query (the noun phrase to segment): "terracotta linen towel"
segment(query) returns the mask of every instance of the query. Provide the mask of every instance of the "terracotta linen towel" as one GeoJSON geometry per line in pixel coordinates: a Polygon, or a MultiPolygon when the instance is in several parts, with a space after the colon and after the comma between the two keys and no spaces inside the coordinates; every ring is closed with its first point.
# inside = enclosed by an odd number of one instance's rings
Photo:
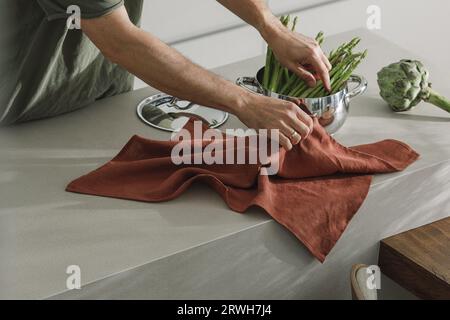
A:
{"type": "MultiPolygon", "coordinates": [[[[175,165],[172,161],[171,152],[176,141],[154,141],[134,135],[116,157],[98,169],[71,182],[66,191],[150,202],[167,201],[177,197],[194,182],[204,182],[218,192],[231,209],[238,212],[245,212],[250,206],[259,206],[296,236],[319,261],[323,262],[366,197],[371,183],[371,174],[401,171],[418,158],[418,154],[404,143],[394,140],[386,140],[375,143],[347,148],[336,142],[314,118],[314,129],[310,136],[289,152],[282,150],[277,154],[279,161],[279,170],[277,175],[268,176],[260,174],[263,166],[259,161],[255,164],[190,164],[175,165]]],[[[184,128],[192,132],[193,126],[190,121],[184,128]]],[[[223,141],[236,138],[222,135],[223,141]]],[[[200,141],[203,148],[211,141],[200,141]]],[[[247,152],[250,146],[245,145],[247,152]]]]}

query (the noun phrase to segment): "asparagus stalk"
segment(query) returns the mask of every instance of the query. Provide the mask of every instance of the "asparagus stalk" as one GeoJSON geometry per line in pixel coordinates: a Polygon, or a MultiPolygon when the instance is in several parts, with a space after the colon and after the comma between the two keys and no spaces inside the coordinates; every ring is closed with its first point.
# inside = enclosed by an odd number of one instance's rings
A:
{"type": "Polygon", "coordinates": [[[350,41],[350,42],[342,44],[337,50],[330,54],[329,59],[330,63],[332,64],[338,62],[340,58],[341,58],[347,54],[352,52],[353,49],[359,44],[360,40],[360,38],[355,38],[350,41]]]}
{"type": "Polygon", "coordinates": [[[295,31],[296,29],[296,28],[298,21],[298,17],[296,17],[298,16],[294,17],[293,23],[291,29],[291,31],[295,31]]]}
{"type": "Polygon", "coordinates": [[[315,39],[321,47],[322,43],[323,45],[324,38],[324,34],[321,30],[317,35],[315,39]]]}
{"type": "MultiPolygon", "coordinates": [[[[286,95],[298,97],[320,97],[331,93],[326,91],[321,80],[317,81],[317,85],[313,88],[308,87],[306,83],[294,73],[283,67],[276,58],[270,47],[268,47],[266,57],[266,64],[262,82],[263,87],[271,91],[286,95]]],[[[338,92],[346,82],[352,73],[365,57],[368,52],[354,54],[353,50],[360,42],[360,38],[354,38],[349,42],[343,44],[336,49],[330,52],[328,59],[332,65],[332,69],[330,73],[330,77],[332,93],[338,92]]],[[[289,28],[290,15],[279,18],[281,22],[285,27],[289,28]]],[[[324,40],[324,32],[319,32],[315,39],[321,46],[324,40]]],[[[291,30],[295,30],[298,20],[296,16],[290,26],[291,30]]]]}
{"type": "MultiPolygon", "coordinates": [[[[273,70],[268,88],[271,92],[276,92],[279,84],[280,75],[281,75],[283,67],[281,65],[278,60],[274,59],[275,61],[273,68],[273,70]]],[[[280,19],[281,23],[286,27],[287,27],[289,23],[290,17],[289,15],[285,16],[282,16],[280,19]]]]}
{"type": "MultiPolygon", "coordinates": [[[[333,67],[332,71],[330,73],[330,78],[332,83],[336,83],[336,79],[340,79],[346,74],[342,71],[347,69],[352,63],[356,59],[360,58],[364,58],[366,54],[352,54],[351,51],[360,41],[357,37],[350,42],[343,45],[335,51],[334,58],[339,57],[339,59],[332,59],[333,67]]],[[[317,97],[324,96],[330,94],[324,88],[322,81],[319,80],[315,88],[309,89],[302,82],[302,86],[291,91],[292,96],[313,97],[317,97]]],[[[347,81],[350,75],[343,78],[343,82],[347,81]]],[[[339,90],[333,91],[331,93],[335,93],[339,90]]]]}
{"type": "MultiPolygon", "coordinates": [[[[361,56],[361,54],[353,54],[348,56],[331,70],[330,75],[330,79],[332,87],[334,82],[336,83],[353,62],[361,56]]],[[[293,96],[312,97],[321,96],[318,94],[322,91],[323,95],[327,94],[325,91],[323,84],[321,80],[319,80],[314,88],[308,88],[305,90],[299,90],[305,87],[301,87],[293,92],[293,96]]],[[[346,80],[344,81],[348,80],[348,76],[346,80]]],[[[333,91],[333,86],[332,89],[333,91]]]]}
{"type": "Polygon", "coordinates": [[[352,63],[337,80],[339,80],[332,87],[332,92],[335,93],[341,90],[343,85],[344,85],[357,67],[367,55],[367,50],[366,50],[356,59],[352,63]]]}
{"type": "Polygon", "coordinates": [[[274,58],[272,50],[270,47],[267,47],[266,60],[263,78],[263,82],[262,84],[264,88],[268,88],[270,79],[271,69],[272,63],[274,58]]]}
{"type": "MultiPolygon", "coordinates": [[[[350,63],[339,69],[339,71],[335,73],[331,79],[331,94],[334,94],[340,91],[345,84],[356,68],[366,56],[367,52],[360,54],[354,55],[353,59],[350,63]]],[[[328,94],[323,87],[319,87],[319,89],[314,91],[311,95],[311,97],[319,97],[324,96],[328,94]]]]}

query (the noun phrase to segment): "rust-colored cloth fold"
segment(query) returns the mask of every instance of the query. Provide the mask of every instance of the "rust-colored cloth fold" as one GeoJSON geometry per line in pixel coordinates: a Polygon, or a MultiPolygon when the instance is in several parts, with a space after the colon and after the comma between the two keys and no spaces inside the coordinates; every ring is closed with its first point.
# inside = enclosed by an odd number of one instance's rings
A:
{"type": "MultiPolygon", "coordinates": [[[[255,164],[190,164],[174,165],[171,156],[172,149],[177,142],[149,140],[138,136],[133,136],[116,157],[98,169],[71,182],[66,191],[150,202],[167,201],[177,197],[195,181],[205,183],[218,192],[231,209],[238,212],[245,212],[250,206],[259,206],[296,236],[319,261],[323,262],[366,197],[371,183],[371,174],[401,171],[418,158],[418,154],[404,143],[394,140],[385,140],[376,143],[347,148],[336,142],[314,118],[314,129],[310,136],[289,152],[281,150],[279,154],[279,174],[269,176],[260,174],[263,167],[259,162],[255,164]]],[[[190,121],[185,127],[189,132],[194,130],[190,121]]],[[[222,135],[223,140],[236,139],[222,135]]],[[[208,143],[203,141],[203,147],[208,143]]]]}

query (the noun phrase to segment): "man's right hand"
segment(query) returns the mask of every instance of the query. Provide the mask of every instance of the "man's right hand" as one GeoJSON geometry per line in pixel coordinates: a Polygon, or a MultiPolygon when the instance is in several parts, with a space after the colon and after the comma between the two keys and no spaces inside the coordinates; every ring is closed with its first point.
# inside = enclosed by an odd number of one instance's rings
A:
{"type": "Polygon", "coordinates": [[[239,119],[250,128],[255,129],[279,129],[279,142],[281,146],[287,150],[292,149],[292,146],[298,144],[302,139],[306,139],[312,130],[313,126],[312,118],[293,102],[257,95],[251,93],[244,96],[244,102],[236,113],[239,119]]]}

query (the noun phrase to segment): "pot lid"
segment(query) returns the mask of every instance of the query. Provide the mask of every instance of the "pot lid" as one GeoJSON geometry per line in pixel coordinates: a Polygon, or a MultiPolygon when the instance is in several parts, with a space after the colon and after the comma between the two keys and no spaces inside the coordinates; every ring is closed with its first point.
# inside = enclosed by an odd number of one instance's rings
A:
{"type": "Polygon", "coordinates": [[[137,113],[141,120],[151,126],[161,130],[175,132],[184,127],[187,122],[191,117],[202,121],[211,128],[216,128],[225,123],[229,116],[227,112],[203,106],[187,101],[178,99],[169,95],[161,93],[148,97],[140,102],[137,107],[137,113]]]}

